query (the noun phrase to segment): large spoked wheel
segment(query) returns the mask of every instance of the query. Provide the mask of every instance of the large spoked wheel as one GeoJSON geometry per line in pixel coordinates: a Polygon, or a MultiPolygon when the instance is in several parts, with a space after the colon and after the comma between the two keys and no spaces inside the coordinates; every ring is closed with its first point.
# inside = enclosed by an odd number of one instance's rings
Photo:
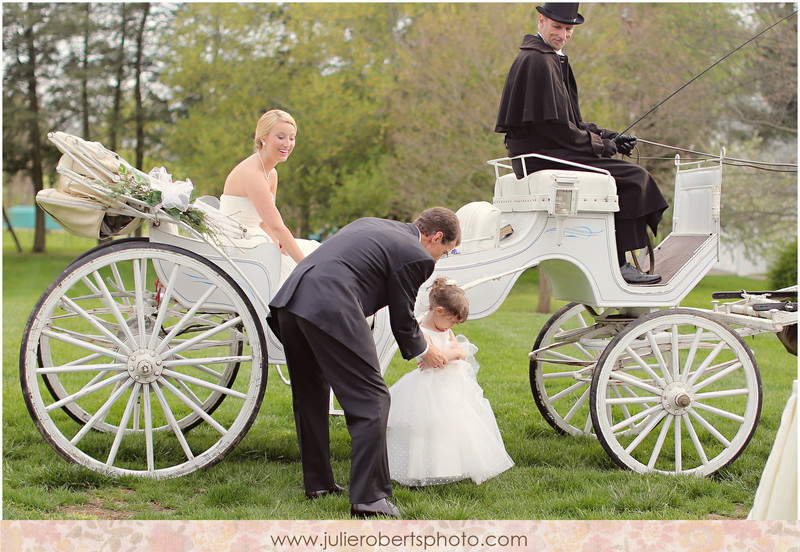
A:
{"type": "Polygon", "coordinates": [[[560,433],[574,435],[592,435],[592,424],[588,400],[592,375],[598,357],[610,340],[609,328],[596,327],[594,318],[583,304],[570,303],[558,310],[542,328],[534,344],[529,367],[529,378],[533,397],[539,410],[546,421],[560,433]]]}
{"type": "Polygon", "coordinates": [[[20,358],[20,375],[26,405],[39,431],[62,457],[103,473],[167,478],[180,476],[217,463],[241,441],[257,415],[265,391],[267,359],[264,331],[248,298],[231,277],[209,261],[189,251],[167,245],[136,241],[108,245],[88,254],[68,266],[42,296],[31,314],[23,337],[20,358]]]}
{"type": "Polygon", "coordinates": [[[642,473],[655,472],[704,476],[711,474],[734,461],[747,445],[755,430],[760,414],[762,393],[759,372],[752,352],[736,332],[706,313],[689,309],[676,308],[652,313],[631,324],[611,342],[598,361],[591,387],[591,413],[596,434],[608,454],[621,467],[642,473]]]}
{"type": "MultiPolygon", "coordinates": [[[[108,242],[98,245],[77,257],[64,269],[65,273],[70,272],[73,266],[79,266],[84,258],[112,246],[118,248],[123,244],[135,243],[140,245],[149,243],[147,238],[131,237],[108,242]]],[[[69,395],[61,383],[59,376],[54,373],[42,375],[43,382],[55,400],[59,401],[69,395]]],[[[69,402],[61,407],[72,419],[81,424],[88,422],[92,415],[84,410],[76,402],[69,402]]],[[[217,383],[222,386],[230,388],[237,375],[239,363],[235,361],[226,364],[217,383]]],[[[39,366],[54,366],[53,359],[50,349],[50,338],[44,334],[40,340],[39,359],[39,366]]],[[[212,391],[200,406],[209,415],[220,405],[227,395],[217,391],[212,391]]],[[[233,328],[229,330],[230,336],[230,354],[232,358],[239,358],[244,346],[237,329],[233,328]]],[[[185,432],[202,422],[202,418],[194,412],[176,421],[178,425],[185,432]]],[[[206,314],[206,327],[211,327],[216,324],[224,323],[231,315],[206,314]]],[[[100,420],[93,429],[99,431],[114,431],[117,427],[100,420]]],[[[186,329],[183,333],[195,333],[203,329],[203,325],[195,325],[186,329]]],[[[123,290],[125,284],[118,276],[114,283],[118,290],[123,290]]],[[[124,337],[124,332],[117,326],[116,331],[118,337],[124,337]]],[[[149,292],[151,302],[155,299],[155,285],[153,290],[149,292]]],[[[42,296],[48,296],[49,289],[42,296]]],[[[133,297],[134,290],[128,290],[133,297]]]]}

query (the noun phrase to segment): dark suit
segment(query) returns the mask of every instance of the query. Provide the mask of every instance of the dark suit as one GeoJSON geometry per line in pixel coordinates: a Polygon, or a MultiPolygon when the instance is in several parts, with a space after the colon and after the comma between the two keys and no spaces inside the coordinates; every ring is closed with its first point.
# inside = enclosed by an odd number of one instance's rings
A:
{"type": "Polygon", "coordinates": [[[329,393],[332,388],[343,409],[352,443],[350,493],[350,503],[365,503],[392,496],[386,448],[386,427],[390,401],[388,389],[381,375],[379,362],[371,331],[365,318],[388,305],[391,328],[404,359],[412,359],[425,351],[426,343],[412,312],[419,288],[433,273],[435,261],[419,241],[419,230],[412,224],[373,218],[358,219],[343,228],[299,264],[270,303],[269,325],[283,345],[292,384],[293,404],[306,492],[327,489],[334,483],[330,462],[328,417],[329,393]]]}

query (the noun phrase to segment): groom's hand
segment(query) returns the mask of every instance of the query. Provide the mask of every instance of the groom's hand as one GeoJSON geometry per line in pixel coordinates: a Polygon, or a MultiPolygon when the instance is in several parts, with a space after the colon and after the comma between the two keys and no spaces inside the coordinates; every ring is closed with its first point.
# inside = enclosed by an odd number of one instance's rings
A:
{"type": "Polygon", "coordinates": [[[447,359],[441,351],[432,344],[429,343],[429,347],[427,353],[423,355],[418,363],[419,369],[424,370],[430,368],[443,368],[447,363],[447,359]]]}

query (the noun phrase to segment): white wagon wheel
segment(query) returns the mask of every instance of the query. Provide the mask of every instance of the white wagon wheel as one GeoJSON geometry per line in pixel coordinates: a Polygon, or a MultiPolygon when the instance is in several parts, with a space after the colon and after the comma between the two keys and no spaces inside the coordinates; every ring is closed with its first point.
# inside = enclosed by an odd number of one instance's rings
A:
{"type": "MultiPolygon", "coordinates": [[[[69,273],[74,266],[80,265],[84,258],[110,246],[118,247],[125,243],[147,244],[148,240],[142,237],[131,237],[103,243],[81,254],[64,269],[63,273],[69,273]]],[[[45,373],[42,377],[43,382],[56,402],[69,395],[56,373],[45,373]]],[[[70,402],[62,406],[62,410],[74,420],[81,424],[88,422],[93,414],[85,411],[77,402],[70,402]]],[[[39,367],[55,365],[50,349],[50,338],[44,334],[39,341],[39,367]]],[[[239,368],[239,362],[229,362],[223,369],[218,384],[229,388],[235,379],[239,368]]],[[[210,415],[228,395],[214,390],[201,404],[202,409],[210,415]]],[[[230,329],[230,354],[234,357],[240,356],[244,345],[242,340],[237,337],[239,333],[237,329],[230,329]]],[[[194,412],[176,421],[182,430],[187,431],[202,422],[202,418],[194,412]]],[[[97,431],[115,431],[116,427],[105,421],[98,421],[93,429],[97,431]]],[[[120,338],[124,338],[124,332],[113,319],[107,326],[120,338]]],[[[133,298],[134,291],[120,288],[126,284],[118,278],[114,284],[117,293],[127,292],[133,298]]],[[[224,317],[208,315],[206,325],[224,322],[224,317]]],[[[154,290],[146,290],[147,301],[151,303],[155,301],[157,291],[154,286],[154,290]]],[[[196,333],[203,328],[197,325],[185,329],[181,334],[196,333]]],[[[43,293],[40,303],[50,294],[50,288],[43,293]]],[[[96,336],[94,343],[102,343],[102,336],[96,336]]],[[[64,317],[79,315],[77,313],[65,314],[64,317]]],[[[166,425],[153,430],[167,429],[166,425]]],[[[162,335],[166,335],[165,328],[161,328],[162,335]]],[[[129,324],[134,323],[135,319],[130,319],[129,324]]],[[[106,340],[105,345],[113,345],[106,340]]]]}
{"type": "Polygon", "coordinates": [[[752,352],[737,333],[708,314],[690,309],[676,308],[651,313],[626,327],[609,345],[598,361],[591,387],[591,413],[596,434],[607,453],[621,467],[642,473],[655,472],[703,476],[711,474],[734,461],[747,445],[755,430],[760,415],[762,391],[759,372],[752,352]]]}
{"type": "Polygon", "coordinates": [[[265,392],[267,354],[263,327],[246,295],[227,273],[203,257],[175,246],[137,242],[112,244],[85,255],[64,270],[40,299],[30,317],[23,337],[20,358],[20,376],[26,405],[39,431],[62,457],[103,473],[161,478],[176,477],[217,463],[243,438],[256,416],[265,392]],[[197,295],[189,301],[179,286],[193,285],[197,295]]]}
{"type": "Polygon", "coordinates": [[[534,344],[529,367],[529,377],[532,394],[539,411],[547,422],[561,434],[579,435],[593,435],[588,398],[592,375],[598,357],[613,335],[608,333],[608,329],[598,328],[593,317],[585,306],[579,303],[569,303],[557,311],[543,326],[534,344]]]}

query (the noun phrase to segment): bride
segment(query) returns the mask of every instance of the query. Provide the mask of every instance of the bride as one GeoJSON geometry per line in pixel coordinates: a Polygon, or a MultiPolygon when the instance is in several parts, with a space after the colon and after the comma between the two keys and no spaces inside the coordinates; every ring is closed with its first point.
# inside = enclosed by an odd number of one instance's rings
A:
{"type": "Polygon", "coordinates": [[[226,179],[220,201],[220,209],[247,228],[248,236],[261,235],[279,246],[282,254],[280,283],[282,283],[297,264],[320,244],[316,240],[296,240],[284,223],[275,201],[278,183],[277,164],[287,160],[295,145],[297,126],[292,116],[284,111],[275,109],[268,111],[261,116],[256,126],[255,135],[254,153],[239,163],[230,173],[226,179]]]}

